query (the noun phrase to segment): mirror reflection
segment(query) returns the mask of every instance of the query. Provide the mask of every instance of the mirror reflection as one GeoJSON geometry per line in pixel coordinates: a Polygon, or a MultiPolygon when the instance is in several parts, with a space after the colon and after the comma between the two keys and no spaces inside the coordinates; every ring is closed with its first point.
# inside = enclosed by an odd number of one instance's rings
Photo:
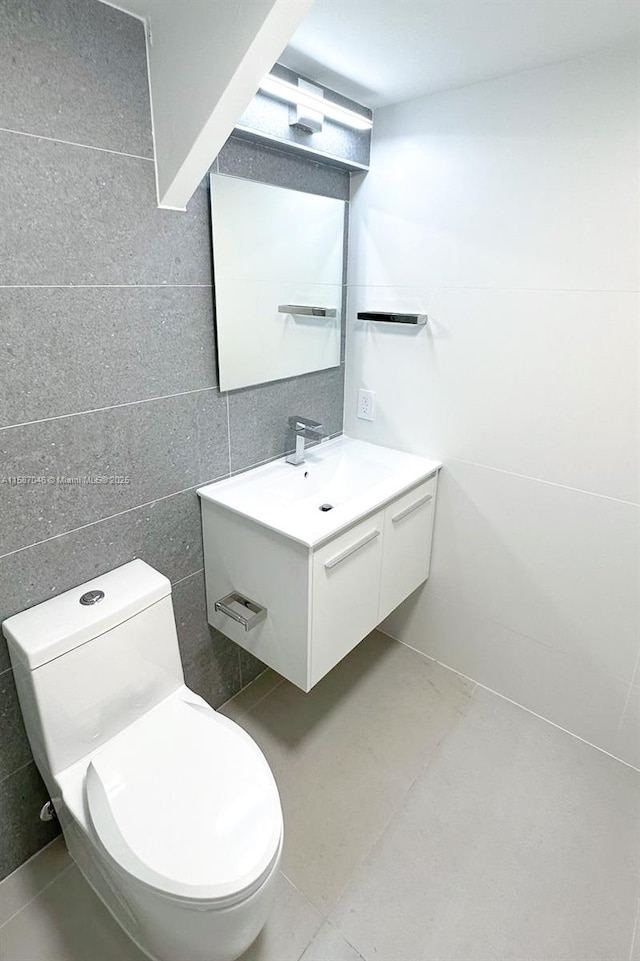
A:
{"type": "Polygon", "coordinates": [[[215,305],[220,389],[226,391],[340,365],[344,261],[345,201],[217,174],[211,174],[211,196],[215,305]]]}

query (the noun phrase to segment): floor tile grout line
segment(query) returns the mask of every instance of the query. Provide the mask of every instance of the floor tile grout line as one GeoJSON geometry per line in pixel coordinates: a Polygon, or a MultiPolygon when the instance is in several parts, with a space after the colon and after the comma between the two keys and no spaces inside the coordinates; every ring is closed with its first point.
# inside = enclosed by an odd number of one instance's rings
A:
{"type": "MultiPolygon", "coordinates": [[[[346,893],[356,874],[382,840],[396,818],[413,788],[432,763],[439,750],[441,744],[446,738],[449,732],[447,731],[436,745],[431,756],[422,763],[409,784],[396,801],[394,808],[367,850],[359,862],[355,867],[336,898],[326,918],[328,920],[346,893]]],[[[338,930],[342,933],[338,925],[338,930]]]]}
{"type": "Polygon", "coordinates": [[[639,647],[634,668],[625,699],[618,727],[620,731],[624,723],[627,710],[628,709],[635,686],[635,683],[638,677],[638,673],[640,665],[640,647],[639,647]]]}
{"type": "Polygon", "coordinates": [[[328,918],[325,923],[334,929],[342,938],[349,946],[357,956],[360,961],[365,961],[364,956],[360,952],[353,944],[335,921],[330,921],[328,918]]]}
{"type": "Polygon", "coordinates": [[[218,389],[217,385],[210,385],[205,387],[163,395],[129,401],[97,408],[91,408],[34,420],[0,427],[0,432],[56,421],[135,406],[201,393],[218,389]]]}
{"type": "Polygon", "coordinates": [[[297,961],[301,961],[304,954],[322,927],[325,922],[326,918],[292,880],[281,868],[279,873],[303,900],[319,917],[319,923],[314,929],[309,939],[298,956],[297,961]]]}
{"type": "Polygon", "coordinates": [[[640,897],[639,895],[636,913],[629,954],[629,961],[633,961],[633,958],[636,941],[638,937],[640,925],[640,897]]]}
{"type": "Polygon", "coordinates": [[[41,134],[37,134],[10,128],[0,127],[0,133],[16,135],[63,145],[98,151],[102,153],[136,159],[151,163],[155,163],[154,158],[94,145],[70,141],[41,134]]]}
{"type": "MultiPolygon", "coordinates": [[[[279,687],[284,682],[284,678],[280,676],[280,679],[266,692],[245,711],[242,716],[250,713],[279,687]]],[[[265,672],[261,672],[263,673],[257,677],[244,688],[239,691],[220,706],[220,708],[225,707],[231,703],[236,698],[245,693],[250,688],[252,684],[256,683],[265,672]]]]}
{"type": "Polygon", "coordinates": [[[15,875],[19,871],[26,867],[29,864],[44,855],[47,850],[60,841],[62,835],[58,834],[19,865],[3,878],[0,881],[0,892],[5,881],[7,881],[15,875]]]}
{"type": "MultiPolygon", "coordinates": [[[[37,900],[48,889],[76,866],[73,860],[45,885],[41,888],[39,892],[30,899],[0,925],[0,932],[8,924],[37,900]]],[[[40,850],[36,855],[41,854],[40,850]]],[[[23,868],[24,864],[19,866],[23,868]]],[[[41,849],[46,851],[46,848],[41,849]]]]}
{"type": "Polygon", "coordinates": [[[507,470],[503,468],[494,467],[476,462],[454,457],[448,457],[447,461],[463,464],[481,469],[503,474],[525,480],[550,486],[569,491],[618,503],[640,508],[640,501],[635,501],[617,497],[588,490],[583,488],[579,488],[542,478],[507,470]]]}
{"type": "MultiPolygon", "coordinates": [[[[442,735],[435,745],[430,755],[419,765],[415,775],[399,797],[392,811],[382,827],[340,891],[326,917],[327,922],[343,897],[354,878],[356,873],[380,842],[395,819],[412,789],[418,781],[434,762],[439,755],[442,744],[446,741],[456,726],[458,718],[456,718],[456,723],[452,724],[442,735]]],[[[474,687],[466,696],[470,702],[478,685],[477,682],[474,687]]],[[[376,628],[380,633],[397,643],[402,643],[376,628]]],[[[335,925],[339,931],[343,934],[339,926],[335,925]]]]}
{"type": "Polygon", "coordinates": [[[304,952],[327,919],[325,916],[315,905],[293,880],[280,868],[280,874],[298,894],[313,910],[320,917],[320,922],[300,956],[301,957],[304,952]]]}
{"type": "Polygon", "coordinates": [[[57,539],[89,528],[93,526],[125,515],[133,511],[153,506],[158,503],[176,496],[196,490],[201,487],[227,477],[226,473],[179,490],[158,497],[144,503],[138,504],[124,510],[87,523],[76,528],[67,530],[8,552],[0,556],[0,561],[19,553],[26,551],[57,539]]]}
{"type": "Polygon", "coordinates": [[[476,685],[475,689],[480,688],[506,701],[568,735],[636,772],[640,773],[640,768],[600,747],[593,743],[530,709],[516,701],[461,672],[413,647],[405,642],[386,633],[386,636],[408,648],[427,660],[476,685]]]}

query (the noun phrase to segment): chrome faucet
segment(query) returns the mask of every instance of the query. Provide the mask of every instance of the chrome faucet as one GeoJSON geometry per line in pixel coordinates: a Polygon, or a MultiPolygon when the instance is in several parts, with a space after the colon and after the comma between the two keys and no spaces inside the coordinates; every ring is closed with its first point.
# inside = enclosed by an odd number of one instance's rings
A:
{"type": "Polygon", "coordinates": [[[287,463],[297,466],[304,463],[305,439],[321,441],[325,440],[327,436],[322,424],[309,418],[301,416],[291,416],[288,420],[289,427],[294,432],[296,442],[295,451],[286,456],[287,463]]]}

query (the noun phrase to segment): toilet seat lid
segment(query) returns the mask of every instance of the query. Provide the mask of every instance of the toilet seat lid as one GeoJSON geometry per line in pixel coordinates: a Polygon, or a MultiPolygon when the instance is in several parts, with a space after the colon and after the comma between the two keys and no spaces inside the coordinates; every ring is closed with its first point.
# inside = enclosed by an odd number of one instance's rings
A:
{"type": "Polygon", "coordinates": [[[184,688],[130,726],[95,754],[87,770],[85,785],[87,803],[93,827],[106,851],[125,871],[155,889],[175,897],[207,901],[248,896],[267,877],[278,855],[282,834],[282,814],[277,787],[265,758],[255,742],[236,724],[213,710],[201,699],[184,688]]]}

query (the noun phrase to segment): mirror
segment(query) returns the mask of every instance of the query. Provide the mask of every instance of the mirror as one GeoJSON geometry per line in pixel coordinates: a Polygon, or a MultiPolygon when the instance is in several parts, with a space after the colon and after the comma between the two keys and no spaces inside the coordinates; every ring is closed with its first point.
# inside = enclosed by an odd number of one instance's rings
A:
{"type": "Polygon", "coordinates": [[[343,282],[343,253],[345,214],[345,201],[217,174],[210,175],[217,345],[220,389],[226,391],[340,365],[343,282]]]}

